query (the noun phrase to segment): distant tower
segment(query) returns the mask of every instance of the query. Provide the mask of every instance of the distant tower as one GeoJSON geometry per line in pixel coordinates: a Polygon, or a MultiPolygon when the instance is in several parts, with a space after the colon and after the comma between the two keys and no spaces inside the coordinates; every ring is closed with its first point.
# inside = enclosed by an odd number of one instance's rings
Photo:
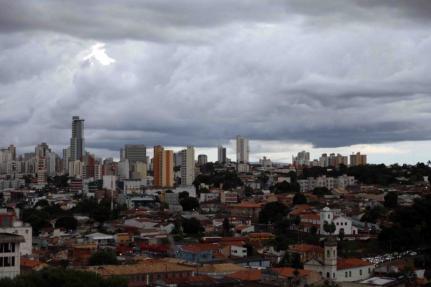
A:
{"type": "Polygon", "coordinates": [[[241,136],[237,136],[236,139],[236,151],[237,163],[248,163],[249,161],[249,143],[248,139],[241,136]]]}
{"type": "Polygon", "coordinates": [[[219,147],[218,145],[218,162],[223,164],[226,163],[227,159],[226,154],[226,148],[220,145],[219,147]]]}
{"type": "Polygon", "coordinates": [[[70,159],[73,161],[78,160],[82,160],[83,154],[84,156],[84,119],[80,119],[79,116],[73,116],[72,121],[72,136],[70,142],[70,159]]]}
{"type": "Polygon", "coordinates": [[[332,280],[335,279],[335,275],[337,270],[337,243],[334,237],[332,236],[325,241],[324,246],[324,262],[326,274],[324,276],[327,278],[332,280]]]}

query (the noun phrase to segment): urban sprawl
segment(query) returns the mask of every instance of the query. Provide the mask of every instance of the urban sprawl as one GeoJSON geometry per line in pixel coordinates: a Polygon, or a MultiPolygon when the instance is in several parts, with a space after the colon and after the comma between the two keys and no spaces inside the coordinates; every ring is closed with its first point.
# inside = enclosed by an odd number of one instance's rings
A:
{"type": "Polygon", "coordinates": [[[217,162],[210,162],[205,154],[196,155],[193,145],[177,152],[159,145],[152,147],[152,157],[148,157],[146,144],[124,144],[118,161],[111,158],[102,159],[85,150],[84,119],[74,115],[72,122],[70,145],[59,156],[45,142],[36,146],[34,152],[18,154],[14,145],[0,149],[0,286],[30,286],[32,280],[46,280],[50,282],[83,282],[89,286],[347,286],[425,286],[431,281],[431,194],[430,190],[431,162],[427,161],[413,165],[399,165],[367,164],[367,155],[355,152],[347,156],[339,154],[323,154],[317,159],[311,159],[309,152],[303,151],[294,156],[291,163],[276,163],[265,157],[256,162],[249,162],[249,140],[241,136],[236,137],[236,160],[227,159],[226,147],[218,146],[217,162]]]}

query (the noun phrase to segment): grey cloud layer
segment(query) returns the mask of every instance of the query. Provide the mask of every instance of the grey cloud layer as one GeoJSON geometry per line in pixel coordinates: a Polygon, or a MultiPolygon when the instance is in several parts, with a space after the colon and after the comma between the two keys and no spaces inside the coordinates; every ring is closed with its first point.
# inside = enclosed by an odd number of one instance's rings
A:
{"type": "Polygon", "coordinates": [[[431,8],[427,1],[413,1],[407,6],[401,2],[371,1],[333,1],[325,6],[319,1],[179,1],[84,1],[0,1],[0,133],[9,136],[0,138],[0,146],[12,143],[27,146],[43,141],[59,146],[68,144],[70,116],[77,114],[86,118],[88,144],[93,148],[117,149],[126,142],[143,142],[148,144],[212,146],[241,134],[260,140],[289,140],[310,142],[316,146],[331,147],[362,143],[429,139],[431,112],[431,26],[424,24],[431,8]],[[105,67],[94,60],[82,60],[97,41],[103,41],[108,55],[117,61],[105,67]]]}

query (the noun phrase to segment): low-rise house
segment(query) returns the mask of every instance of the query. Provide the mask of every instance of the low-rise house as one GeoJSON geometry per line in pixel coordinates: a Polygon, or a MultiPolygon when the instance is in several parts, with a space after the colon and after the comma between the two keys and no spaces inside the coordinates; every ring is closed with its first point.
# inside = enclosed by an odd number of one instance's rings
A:
{"type": "Polygon", "coordinates": [[[129,286],[148,286],[167,279],[170,278],[191,278],[196,269],[196,267],[192,265],[188,265],[163,259],[146,259],[148,260],[143,260],[135,264],[121,265],[108,265],[89,267],[83,270],[94,272],[105,278],[115,276],[120,276],[126,278],[129,282],[129,286]]]}
{"type": "Polygon", "coordinates": [[[212,262],[217,256],[221,254],[222,246],[218,243],[198,243],[194,244],[189,244],[177,246],[175,254],[176,258],[190,262],[201,263],[212,262]]]}

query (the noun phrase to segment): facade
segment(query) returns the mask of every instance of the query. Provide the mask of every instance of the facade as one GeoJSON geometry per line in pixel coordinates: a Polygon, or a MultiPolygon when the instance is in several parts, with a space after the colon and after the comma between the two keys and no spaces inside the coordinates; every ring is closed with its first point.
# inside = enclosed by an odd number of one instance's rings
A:
{"type": "Polygon", "coordinates": [[[326,207],[321,210],[320,215],[320,234],[327,235],[324,229],[325,222],[330,223],[328,224],[334,223],[336,228],[334,234],[337,235],[342,232],[346,235],[354,235],[358,234],[358,229],[352,223],[351,219],[335,211],[330,209],[329,207],[326,207]]]}
{"type": "Polygon", "coordinates": [[[366,165],[367,163],[367,155],[362,154],[359,152],[358,152],[355,154],[350,155],[350,166],[355,166],[366,165]]]}
{"type": "Polygon", "coordinates": [[[84,155],[85,148],[84,145],[84,119],[80,119],[79,116],[73,116],[72,121],[72,136],[70,142],[70,159],[73,161],[77,160],[81,160],[84,155]]]}
{"type": "Polygon", "coordinates": [[[298,152],[297,156],[292,158],[292,161],[293,165],[298,166],[309,166],[310,164],[310,153],[305,151],[300,151],[302,152],[298,152]]]}
{"type": "Polygon", "coordinates": [[[199,154],[198,157],[198,165],[201,166],[207,164],[208,160],[208,159],[207,155],[203,154],[199,154]]]}
{"type": "Polygon", "coordinates": [[[217,160],[218,162],[223,164],[227,162],[226,149],[226,148],[220,145],[219,147],[218,145],[218,156],[217,160]]]}
{"type": "Polygon", "coordinates": [[[22,236],[14,234],[6,233],[0,233],[0,279],[5,278],[13,278],[20,274],[20,244],[25,240],[22,236]]]}
{"type": "Polygon", "coordinates": [[[248,139],[241,136],[237,136],[236,139],[236,153],[237,163],[248,163],[249,161],[249,141],[248,139]]]}
{"type": "Polygon", "coordinates": [[[189,145],[186,149],[182,150],[182,154],[181,173],[181,185],[184,186],[190,186],[192,185],[195,178],[195,170],[194,151],[194,147],[190,146],[189,145]]]}
{"type": "Polygon", "coordinates": [[[0,209],[0,233],[5,233],[16,234],[22,236],[24,240],[21,244],[20,249],[20,255],[32,255],[32,228],[29,224],[25,224],[21,221],[16,219],[15,211],[11,210],[4,209],[0,209]]]}
{"type": "Polygon", "coordinates": [[[173,157],[173,151],[169,150],[164,150],[163,146],[155,146],[154,149],[153,168],[154,182],[154,186],[159,187],[172,187],[174,184],[174,179],[173,170],[174,166],[173,157]]]}

